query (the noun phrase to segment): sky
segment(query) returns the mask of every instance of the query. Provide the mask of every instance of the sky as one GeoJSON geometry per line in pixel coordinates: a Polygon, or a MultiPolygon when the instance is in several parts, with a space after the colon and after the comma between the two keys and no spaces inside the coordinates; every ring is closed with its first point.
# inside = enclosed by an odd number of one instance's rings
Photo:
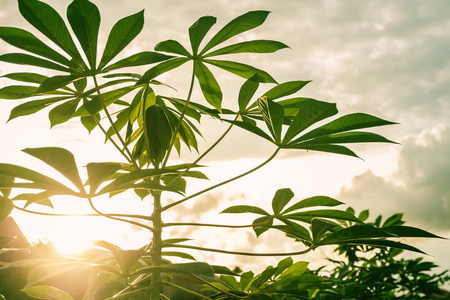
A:
{"type": "MultiPolygon", "coordinates": [[[[443,0],[422,1],[292,0],[260,0],[242,1],[216,0],[168,1],[134,1],[110,0],[96,2],[102,15],[100,45],[105,43],[109,29],[121,18],[145,8],[145,28],[124,54],[129,54],[151,49],[160,41],[174,38],[186,46],[188,41],[187,29],[201,16],[212,15],[219,19],[211,32],[216,32],[230,20],[250,10],[270,10],[271,14],[263,25],[233,40],[272,39],[286,43],[290,48],[271,54],[235,57],[237,61],[246,62],[267,71],[280,83],[293,80],[313,80],[297,95],[337,103],[340,114],[363,112],[400,123],[373,130],[401,144],[376,144],[351,147],[363,160],[329,154],[291,151],[282,152],[272,163],[245,178],[197,198],[170,211],[168,218],[174,221],[233,222],[251,222],[252,218],[217,214],[230,205],[249,204],[268,208],[276,189],[288,187],[294,191],[296,201],[314,195],[327,195],[348,204],[358,211],[369,209],[373,220],[380,213],[386,218],[401,211],[408,224],[450,238],[450,87],[450,30],[450,2],[443,0]]],[[[51,171],[19,151],[27,147],[59,146],[74,152],[80,167],[90,162],[120,160],[111,145],[104,145],[101,133],[95,131],[89,135],[74,121],[50,129],[46,111],[6,123],[10,110],[21,101],[3,100],[0,104],[0,161],[51,171]]],[[[31,216],[16,211],[12,214],[30,240],[47,239],[64,251],[85,247],[95,239],[105,239],[126,248],[140,247],[148,234],[127,224],[119,226],[108,221],[72,218],[66,220],[31,216]]],[[[273,145],[235,128],[221,145],[201,162],[211,167],[204,171],[212,179],[208,182],[193,182],[188,191],[193,192],[252,168],[266,159],[274,149],[273,145]]],[[[198,245],[240,251],[270,252],[293,251],[299,248],[281,234],[269,232],[256,239],[251,230],[203,230],[196,228],[169,229],[165,234],[170,237],[191,235],[198,245]]],[[[426,258],[450,270],[450,244],[447,240],[415,241],[410,242],[431,255],[426,258]]],[[[15,0],[0,0],[0,26],[15,26],[37,33],[19,14],[15,0]]],[[[196,257],[233,267],[237,265],[252,269],[261,268],[261,259],[211,254],[200,255],[196,257]]],[[[221,83],[226,105],[235,106],[242,79],[214,70],[221,83]]],[[[98,203],[100,208],[136,211],[151,210],[150,200],[126,202],[101,198],[98,203]]],[[[182,98],[187,94],[189,67],[161,76],[161,80],[177,88],[176,95],[182,98]]],[[[208,147],[225,130],[225,126],[206,119],[201,122],[205,139],[200,146],[200,152],[208,147]]],[[[76,200],[59,199],[55,204],[57,209],[83,211],[88,207],[76,200]]],[[[316,266],[323,264],[323,257],[331,255],[328,248],[295,259],[309,261],[316,266]]],[[[53,6],[64,16],[69,0],[48,0],[49,4],[53,6]]],[[[0,63],[0,75],[27,69],[0,63]]],[[[0,54],[15,51],[13,47],[0,42],[0,54]]],[[[264,263],[275,265],[279,258],[267,258],[264,263]]],[[[0,88],[12,83],[0,77],[0,88]]],[[[257,92],[262,94],[272,86],[266,85],[257,92]]],[[[193,159],[195,153],[186,155],[183,159],[193,159]]],[[[201,98],[200,93],[196,92],[193,98],[201,98]]],[[[164,89],[162,93],[174,93],[164,89]]]]}

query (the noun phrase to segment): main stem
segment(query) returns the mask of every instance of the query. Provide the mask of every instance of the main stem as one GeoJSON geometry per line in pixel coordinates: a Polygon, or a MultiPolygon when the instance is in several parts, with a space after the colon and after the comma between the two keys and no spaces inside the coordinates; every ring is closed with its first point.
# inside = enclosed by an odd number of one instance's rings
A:
{"type": "MultiPolygon", "coordinates": [[[[161,196],[161,192],[153,192],[154,204],[154,208],[152,217],[153,219],[153,235],[152,246],[150,252],[153,266],[160,266],[162,261],[162,251],[161,253],[163,243],[162,238],[162,229],[163,225],[161,213],[162,213],[161,196]]],[[[154,272],[152,275],[150,287],[150,300],[159,300],[162,287],[162,280],[160,272],[154,272]]]]}

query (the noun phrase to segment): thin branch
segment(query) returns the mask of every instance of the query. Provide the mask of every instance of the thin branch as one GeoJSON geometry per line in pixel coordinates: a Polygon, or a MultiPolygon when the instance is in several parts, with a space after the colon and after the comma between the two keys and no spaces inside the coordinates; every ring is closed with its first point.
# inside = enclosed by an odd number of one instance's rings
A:
{"type": "Polygon", "coordinates": [[[142,215],[126,214],[103,214],[101,215],[97,213],[98,214],[85,214],[81,213],[77,214],[69,213],[51,213],[39,212],[26,209],[13,204],[13,207],[21,211],[33,214],[48,216],[53,216],[76,217],[80,216],[82,217],[86,216],[87,217],[93,217],[106,216],[104,215],[115,217],[125,217],[130,218],[143,219],[148,221],[152,221],[152,218],[147,216],[142,215]]]}
{"type": "Polygon", "coordinates": [[[98,210],[94,205],[91,198],[89,196],[88,200],[91,207],[96,213],[100,215],[110,219],[127,223],[140,227],[141,227],[153,232],[154,230],[154,228],[141,223],[130,220],[128,220],[120,218],[106,214],[98,210]]]}
{"type": "Polygon", "coordinates": [[[179,289],[185,292],[190,294],[195,295],[202,298],[203,299],[209,300],[213,300],[213,299],[196,292],[193,291],[177,285],[172,283],[163,281],[162,284],[165,285],[179,289]]]}
{"type": "Polygon", "coordinates": [[[174,133],[173,134],[168,151],[164,160],[162,164],[163,169],[166,165],[168,161],[170,154],[179,131],[182,125],[182,122],[188,107],[190,99],[192,95],[195,77],[195,63],[193,64],[193,68],[192,75],[190,85],[187,98],[182,112],[180,116],[180,118],[174,133]]]}
{"type": "Polygon", "coordinates": [[[198,276],[194,274],[188,274],[190,275],[198,280],[203,282],[205,284],[225,294],[241,299],[245,299],[247,297],[245,296],[238,296],[234,294],[224,290],[216,286],[204,279],[199,276],[198,276]]]}
{"type": "Polygon", "coordinates": [[[262,167],[271,161],[278,153],[281,149],[282,148],[277,148],[275,152],[265,161],[256,167],[250,170],[232,178],[212,186],[196,193],[178,201],[176,201],[163,207],[162,210],[164,211],[172,207],[180,204],[190,199],[207,192],[221,186],[243,177],[249,174],[254,172],[262,167]]]}
{"type": "Polygon", "coordinates": [[[202,159],[220,143],[229,132],[233,126],[235,124],[231,124],[227,129],[210,147],[193,162],[189,165],[189,167],[184,170],[177,176],[168,183],[167,185],[169,185],[174,181],[181,177],[185,172],[187,172],[194,166],[202,159]]]}
{"type": "Polygon", "coordinates": [[[183,222],[179,222],[167,223],[163,224],[163,227],[184,226],[189,226],[208,227],[229,228],[247,228],[257,226],[261,226],[266,224],[270,221],[266,219],[266,221],[258,223],[245,225],[230,225],[220,224],[200,223],[183,222]]]}
{"type": "Polygon", "coordinates": [[[163,244],[163,247],[169,248],[171,247],[182,248],[198,250],[212,252],[227,254],[237,255],[250,256],[272,256],[270,257],[279,256],[288,256],[301,255],[307,253],[312,250],[312,247],[308,247],[307,249],[300,251],[296,252],[280,253],[253,253],[245,252],[231,251],[218,249],[208,248],[201,247],[188,245],[172,244],[163,244]]]}
{"type": "Polygon", "coordinates": [[[137,164],[127,146],[125,142],[121,136],[118,130],[113,121],[111,116],[108,111],[102,95],[100,91],[98,83],[95,75],[92,75],[95,87],[96,87],[98,96],[103,110],[105,113],[113,129],[119,140],[124,147],[125,152],[128,154],[129,158],[133,164],[133,165],[137,166],[137,164]]]}

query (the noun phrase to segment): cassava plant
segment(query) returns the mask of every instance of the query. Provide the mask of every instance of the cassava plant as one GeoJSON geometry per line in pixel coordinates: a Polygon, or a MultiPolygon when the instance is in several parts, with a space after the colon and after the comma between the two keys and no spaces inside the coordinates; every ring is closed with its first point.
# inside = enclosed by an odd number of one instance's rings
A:
{"type": "Polygon", "coordinates": [[[93,162],[86,165],[86,174],[81,176],[73,154],[65,149],[56,147],[28,148],[23,151],[51,166],[71,182],[70,186],[31,169],[6,163],[0,163],[1,218],[5,218],[14,209],[41,215],[72,215],[32,210],[38,205],[52,208],[53,196],[66,196],[86,199],[93,211],[90,215],[107,218],[141,227],[153,234],[141,249],[125,250],[105,241],[95,243],[110,252],[110,258],[84,261],[65,259],[56,261],[16,262],[13,266],[35,264],[24,292],[38,298],[73,299],[62,290],[38,284],[45,278],[78,267],[92,269],[92,281],[83,299],[99,299],[97,295],[103,286],[114,284],[110,295],[101,297],[116,299],[168,299],[176,291],[202,299],[295,299],[312,298],[316,289],[325,289],[326,285],[318,275],[302,275],[307,265],[285,257],[277,267],[269,267],[257,277],[248,271],[240,275],[223,266],[215,266],[202,262],[170,263],[170,256],[193,259],[183,248],[234,255],[289,257],[306,253],[324,245],[368,245],[374,247],[389,247],[421,252],[412,246],[396,241],[400,237],[437,237],[421,229],[403,226],[380,228],[365,224],[351,213],[336,208],[341,202],[324,195],[295,201],[293,192],[287,188],[279,189],[273,196],[271,213],[256,206],[241,205],[229,207],[222,213],[252,213],[258,215],[252,224],[170,223],[165,214],[168,210],[258,170],[275,158],[284,149],[315,151],[358,157],[346,144],[352,143],[393,142],[377,134],[360,130],[395,123],[364,113],[352,113],[329,120],[338,114],[336,104],[293,95],[302,89],[310,81],[293,81],[278,83],[269,73],[250,65],[222,58],[241,53],[271,53],[288,47],[284,43],[270,40],[253,40],[223,45],[227,41],[264,23],[269,11],[251,11],[235,18],[214,34],[209,33],[216,21],[212,16],[201,17],[188,30],[190,46],[186,47],[174,39],[158,43],[152,51],[143,51],[121,59],[116,59],[141,31],[144,23],[144,11],[123,18],[113,25],[101,54],[97,46],[101,16],[95,4],[87,0],[74,0],[67,8],[68,27],[58,12],[46,3],[35,0],[18,0],[19,12],[45,39],[25,30],[13,27],[0,27],[0,38],[22,52],[1,54],[0,61],[29,66],[32,71],[5,74],[1,77],[23,83],[0,88],[0,97],[9,101],[22,100],[11,112],[9,121],[48,108],[51,127],[77,118],[88,131],[99,130],[121,155],[122,160],[114,162],[93,162]],[[187,180],[208,178],[199,168],[201,160],[222,141],[232,128],[252,133],[275,146],[275,151],[262,163],[250,170],[191,194],[186,193],[187,180]],[[301,245],[298,251],[290,253],[253,253],[201,247],[186,243],[187,237],[164,239],[162,233],[165,228],[176,226],[199,226],[233,228],[252,228],[258,236],[269,230],[280,231],[301,245]],[[140,199],[151,198],[153,212],[149,214],[104,213],[94,204],[99,196],[119,197],[126,190],[134,190],[140,199]],[[198,150],[198,139],[201,135],[200,119],[205,116],[230,124],[221,137],[193,161],[174,165],[170,158],[174,149],[182,159],[186,150],[198,150]],[[236,109],[223,101],[223,92],[210,65],[242,78],[236,109]],[[163,94],[170,82],[161,82],[158,76],[189,63],[192,70],[186,85],[176,89],[186,89],[186,96],[175,97],[163,94]],[[188,288],[176,283],[173,274],[190,276],[208,288],[202,289],[188,288]],[[194,97],[194,82],[198,82],[203,97],[194,97]],[[150,66],[143,74],[135,73],[131,67],[150,66]],[[342,220],[357,224],[346,228],[339,225],[342,220]],[[37,68],[52,74],[49,78],[39,73],[37,68]],[[166,195],[175,195],[177,200],[170,202],[166,195]],[[208,32],[212,37],[205,41],[208,32]]]}

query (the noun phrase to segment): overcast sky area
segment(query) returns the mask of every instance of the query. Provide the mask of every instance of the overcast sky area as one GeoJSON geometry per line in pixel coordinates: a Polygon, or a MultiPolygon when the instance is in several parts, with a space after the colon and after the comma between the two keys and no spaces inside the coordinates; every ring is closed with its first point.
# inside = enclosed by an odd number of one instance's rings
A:
{"type": "MultiPolygon", "coordinates": [[[[99,45],[104,44],[110,29],[120,18],[145,8],[145,28],[127,51],[128,55],[153,48],[160,40],[175,39],[188,46],[188,29],[200,16],[213,15],[219,19],[211,31],[215,33],[230,20],[250,10],[268,10],[272,12],[262,26],[229,42],[257,39],[274,39],[285,43],[291,47],[273,54],[237,56],[233,59],[253,65],[268,72],[280,83],[293,80],[313,80],[296,95],[336,103],[341,114],[362,112],[400,123],[373,130],[402,145],[385,144],[361,145],[352,148],[363,160],[335,155],[298,151],[283,152],[269,165],[247,177],[171,210],[168,217],[177,222],[251,222],[252,218],[217,215],[229,205],[248,204],[268,208],[276,189],[288,187],[294,191],[296,201],[314,195],[327,195],[346,203],[359,211],[369,208],[372,219],[381,214],[386,218],[401,211],[408,224],[450,238],[450,54],[450,1],[416,1],[409,0],[387,1],[325,1],[270,0],[229,1],[225,0],[153,1],[96,0],[102,16],[99,45]]],[[[0,104],[0,161],[47,169],[19,151],[27,147],[57,146],[66,148],[75,153],[80,167],[89,162],[114,160],[118,158],[110,144],[104,145],[100,132],[88,133],[75,121],[56,126],[50,132],[46,111],[6,123],[11,109],[22,101],[3,100],[0,104]]],[[[89,226],[81,226],[79,219],[68,220],[46,219],[15,212],[14,216],[26,235],[33,240],[44,238],[58,240],[70,234],[79,245],[83,234],[89,241],[102,238],[125,247],[141,247],[146,234],[127,225],[117,227],[108,222],[82,221],[89,226]]],[[[235,128],[220,146],[202,162],[212,167],[204,170],[212,182],[195,183],[188,191],[193,192],[252,168],[270,156],[274,147],[267,142],[235,128]]],[[[268,233],[257,239],[251,231],[207,231],[194,228],[182,228],[165,232],[172,237],[191,235],[199,245],[231,250],[262,252],[294,251],[300,248],[279,233],[268,233]]],[[[15,0],[0,0],[0,25],[24,28],[39,36],[36,30],[21,17],[15,0]]],[[[412,242],[430,255],[429,259],[450,270],[450,242],[445,240],[412,242]]],[[[223,89],[225,106],[235,108],[242,79],[213,69],[223,89]]],[[[177,88],[175,95],[181,98],[187,97],[190,67],[186,66],[159,79],[177,88]]],[[[236,265],[256,269],[263,260],[208,254],[196,257],[232,266],[236,265]]],[[[205,140],[199,149],[206,149],[225,130],[225,126],[206,119],[202,121],[205,140]]],[[[128,204],[115,200],[100,200],[99,205],[105,208],[129,209],[128,204]]],[[[64,17],[69,0],[47,0],[64,17]]],[[[0,63],[0,75],[27,69],[0,63]]],[[[137,201],[132,211],[151,210],[150,200],[137,201]]],[[[314,261],[328,252],[319,250],[297,259],[314,261]]],[[[0,54],[16,51],[13,47],[0,41],[0,54]]],[[[74,201],[61,207],[67,209],[82,210],[84,206],[74,201]]],[[[256,93],[261,95],[274,85],[265,85],[256,93]]],[[[12,83],[0,77],[0,88],[12,83]]],[[[269,258],[266,263],[276,263],[279,258],[269,258]]],[[[165,88],[161,93],[174,93],[165,88]]],[[[193,97],[201,98],[198,92],[193,97]]]]}

